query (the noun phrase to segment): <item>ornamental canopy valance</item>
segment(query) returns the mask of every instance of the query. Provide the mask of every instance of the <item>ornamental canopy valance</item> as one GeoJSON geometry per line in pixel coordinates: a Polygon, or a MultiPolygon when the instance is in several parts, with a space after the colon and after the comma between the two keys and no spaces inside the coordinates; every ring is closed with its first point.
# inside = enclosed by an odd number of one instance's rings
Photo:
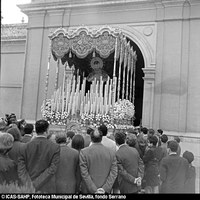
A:
{"type": "Polygon", "coordinates": [[[67,54],[72,52],[73,53],[79,58],[84,58],[89,54],[92,52],[96,52],[103,58],[107,58],[110,54],[114,52],[115,48],[116,39],[118,39],[121,33],[119,29],[109,27],[93,28],[83,27],[79,27],[81,28],[70,30],[72,31],[67,31],[63,28],[61,28],[57,30],[51,35],[49,37],[51,40],[51,50],[55,60],[60,59],[61,59],[67,54]]]}

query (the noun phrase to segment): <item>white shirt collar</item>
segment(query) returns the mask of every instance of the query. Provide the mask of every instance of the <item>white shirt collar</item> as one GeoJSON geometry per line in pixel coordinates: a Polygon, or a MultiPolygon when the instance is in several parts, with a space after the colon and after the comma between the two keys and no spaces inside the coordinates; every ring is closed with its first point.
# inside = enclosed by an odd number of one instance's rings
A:
{"type": "Polygon", "coordinates": [[[47,138],[47,136],[43,134],[44,135],[37,135],[34,137],[41,138],[47,138]]]}
{"type": "Polygon", "coordinates": [[[118,146],[120,148],[123,146],[128,145],[125,143],[118,146]]]}
{"type": "Polygon", "coordinates": [[[174,152],[170,152],[169,155],[176,155],[178,153],[174,152]]]}

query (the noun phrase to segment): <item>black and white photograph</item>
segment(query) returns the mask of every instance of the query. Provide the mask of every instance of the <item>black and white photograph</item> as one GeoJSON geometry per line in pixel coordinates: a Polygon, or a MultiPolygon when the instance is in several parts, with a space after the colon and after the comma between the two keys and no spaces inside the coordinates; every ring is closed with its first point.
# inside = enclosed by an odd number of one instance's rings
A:
{"type": "Polygon", "coordinates": [[[1,0],[1,27],[0,102],[0,195],[2,199],[125,199],[134,194],[143,197],[149,194],[200,194],[200,0],[1,0]]]}

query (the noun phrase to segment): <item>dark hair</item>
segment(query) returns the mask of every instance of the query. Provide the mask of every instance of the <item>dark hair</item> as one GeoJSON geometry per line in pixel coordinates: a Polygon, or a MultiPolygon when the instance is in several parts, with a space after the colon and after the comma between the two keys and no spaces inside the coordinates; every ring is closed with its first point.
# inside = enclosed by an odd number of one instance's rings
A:
{"type": "Polygon", "coordinates": [[[135,130],[131,128],[127,130],[127,132],[133,134],[137,136],[138,132],[135,130]]]}
{"type": "Polygon", "coordinates": [[[142,127],[141,130],[143,133],[144,134],[146,135],[148,133],[148,129],[146,127],[142,127]]]}
{"type": "Polygon", "coordinates": [[[68,136],[71,140],[74,136],[75,134],[75,132],[71,131],[68,131],[66,135],[67,135],[67,138],[68,136]]]}
{"type": "Polygon", "coordinates": [[[9,114],[5,114],[5,115],[8,125],[12,124],[14,122],[16,125],[17,123],[17,118],[15,114],[13,113],[12,112],[9,116],[9,114]]]}
{"type": "Polygon", "coordinates": [[[134,147],[135,147],[135,146],[137,142],[137,136],[135,134],[129,133],[126,137],[126,142],[129,146],[134,147]]]}
{"type": "Polygon", "coordinates": [[[87,130],[87,134],[90,135],[91,132],[94,131],[93,129],[89,127],[87,130]]]}
{"type": "Polygon", "coordinates": [[[107,135],[107,128],[103,123],[102,125],[100,125],[99,129],[102,133],[104,137],[105,136],[107,135]]]}
{"type": "Polygon", "coordinates": [[[37,134],[42,134],[47,131],[48,127],[49,127],[49,125],[48,121],[47,121],[43,119],[36,121],[35,125],[35,129],[37,134]]]}
{"type": "Polygon", "coordinates": [[[148,141],[149,139],[149,143],[154,145],[155,147],[158,141],[158,139],[155,135],[151,135],[150,137],[149,135],[148,141]]]}
{"type": "MultiPolygon", "coordinates": [[[[61,144],[62,143],[66,143],[66,134],[64,132],[60,132],[56,134],[55,139],[56,143],[61,144]]],[[[52,133],[52,135],[53,135],[53,134],[52,133]]]]}
{"type": "Polygon", "coordinates": [[[178,144],[176,140],[170,140],[168,143],[168,148],[173,152],[177,152],[178,148],[178,144]]]}
{"type": "Polygon", "coordinates": [[[118,145],[124,144],[126,139],[126,134],[123,132],[116,132],[115,136],[115,140],[118,145]]]}
{"type": "Polygon", "coordinates": [[[159,129],[156,131],[162,135],[163,134],[163,130],[161,129],[159,129]]]}
{"type": "Polygon", "coordinates": [[[148,133],[151,135],[154,135],[155,134],[155,130],[153,129],[148,129],[148,133]]]}
{"type": "Polygon", "coordinates": [[[190,163],[194,160],[194,154],[193,153],[189,151],[185,151],[183,154],[183,157],[188,160],[189,164],[190,163]]]}
{"type": "Polygon", "coordinates": [[[21,134],[18,128],[16,127],[11,127],[13,128],[9,128],[7,131],[7,133],[10,133],[13,137],[15,142],[16,141],[20,141],[21,139],[21,134]]]}
{"type": "Polygon", "coordinates": [[[24,133],[27,134],[32,134],[34,128],[33,124],[27,123],[24,128],[24,133]]]}
{"type": "Polygon", "coordinates": [[[160,138],[161,142],[166,143],[167,143],[168,139],[168,136],[165,134],[163,134],[163,136],[162,134],[160,138]]]}
{"type": "Polygon", "coordinates": [[[180,143],[180,138],[178,136],[174,136],[174,140],[178,142],[176,143],[180,143]]]}
{"type": "Polygon", "coordinates": [[[98,129],[100,128],[96,129],[92,131],[91,132],[90,137],[91,135],[91,140],[93,143],[97,143],[102,141],[103,132],[102,134],[101,130],[98,129]]]}
{"type": "Polygon", "coordinates": [[[72,140],[71,147],[79,151],[84,148],[84,139],[82,135],[78,134],[76,135],[72,138],[72,140]]]}

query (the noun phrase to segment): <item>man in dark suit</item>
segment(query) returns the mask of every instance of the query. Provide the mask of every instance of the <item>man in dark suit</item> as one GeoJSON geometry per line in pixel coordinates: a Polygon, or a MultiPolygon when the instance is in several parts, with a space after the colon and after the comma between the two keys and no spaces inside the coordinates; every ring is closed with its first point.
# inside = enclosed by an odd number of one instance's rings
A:
{"type": "Polygon", "coordinates": [[[60,162],[58,166],[58,168],[56,172],[56,193],[63,193],[70,194],[68,193],[74,194],[78,192],[79,192],[80,184],[80,178],[79,159],[79,152],[76,150],[66,145],[66,136],[65,132],[60,132],[56,134],[55,140],[60,146],[60,162]]]}
{"type": "Polygon", "coordinates": [[[121,132],[117,132],[115,135],[115,139],[116,143],[119,147],[118,152],[117,150],[116,154],[118,165],[118,180],[120,193],[138,193],[139,188],[141,185],[141,179],[143,178],[144,172],[144,165],[142,160],[137,150],[136,149],[129,146],[125,143],[126,137],[125,133],[121,132]]]}
{"type": "Polygon", "coordinates": [[[28,143],[21,153],[18,160],[18,172],[19,176],[24,184],[29,183],[33,184],[36,190],[36,192],[39,191],[43,193],[56,193],[55,174],[59,163],[60,157],[60,149],[59,145],[54,143],[50,140],[47,139],[49,124],[46,120],[37,120],[35,126],[37,136],[28,143]]]}
{"type": "Polygon", "coordinates": [[[169,155],[168,155],[162,159],[160,166],[160,172],[161,184],[160,193],[184,193],[184,185],[187,179],[187,175],[189,167],[189,165],[186,159],[182,157],[181,157],[177,154],[178,144],[175,140],[171,140],[169,144],[169,155]]]}
{"type": "Polygon", "coordinates": [[[80,162],[80,167],[82,179],[83,180],[82,187],[82,193],[110,193],[111,190],[115,180],[117,176],[117,163],[115,154],[101,143],[102,139],[102,133],[99,129],[95,129],[95,131],[91,131],[90,136],[91,134],[91,139],[92,143],[90,146],[83,149],[80,152],[79,158],[80,162]]]}

